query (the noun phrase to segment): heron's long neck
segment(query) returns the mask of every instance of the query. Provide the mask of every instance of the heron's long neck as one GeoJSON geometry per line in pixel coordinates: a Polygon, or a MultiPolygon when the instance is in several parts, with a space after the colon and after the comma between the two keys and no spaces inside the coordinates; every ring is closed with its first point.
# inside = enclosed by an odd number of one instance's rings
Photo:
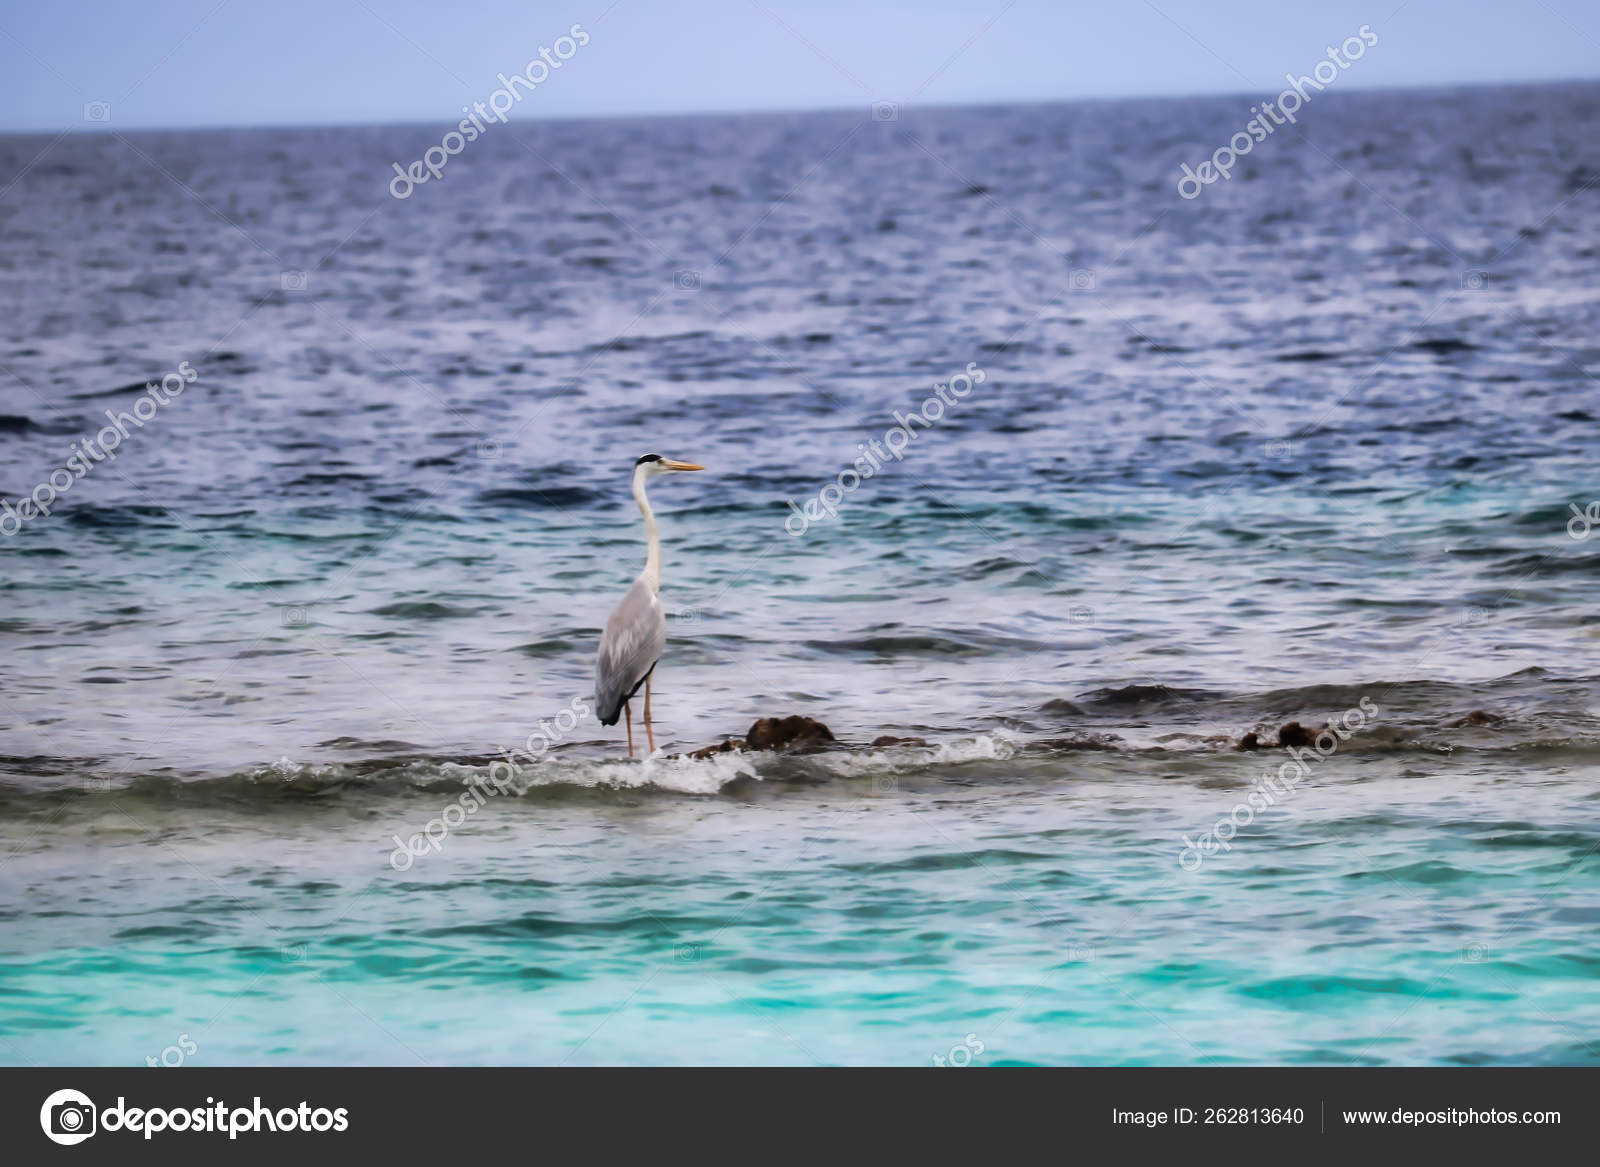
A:
{"type": "Polygon", "coordinates": [[[648,544],[648,555],[644,575],[653,590],[659,591],[660,579],[660,544],[658,528],[645,491],[645,475],[641,472],[635,474],[633,485],[633,494],[645,521],[648,544]]]}

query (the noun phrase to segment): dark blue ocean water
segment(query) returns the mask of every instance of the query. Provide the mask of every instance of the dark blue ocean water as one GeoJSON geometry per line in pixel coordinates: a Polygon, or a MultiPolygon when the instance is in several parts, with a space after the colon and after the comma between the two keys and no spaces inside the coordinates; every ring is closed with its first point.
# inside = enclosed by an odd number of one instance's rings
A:
{"type": "Polygon", "coordinates": [[[387,193],[391,164],[421,157],[440,126],[0,138],[0,497],[15,505],[58,471],[65,489],[0,543],[0,1061],[54,1063],[782,1063],[1599,1062],[1600,501],[1597,86],[1321,95],[1296,136],[1276,135],[1195,201],[1177,196],[1178,165],[1208,155],[1248,118],[1245,98],[940,110],[513,124],[495,128],[402,202],[387,193]],[[650,488],[662,524],[669,646],[654,679],[659,756],[628,761],[622,731],[560,714],[590,694],[597,632],[645,558],[628,474],[649,450],[708,466],[650,488]],[[680,756],[790,712],[822,719],[839,741],[821,754],[680,756]],[[523,743],[542,721],[556,739],[511,795],[482,794],[495,750],[523,743]],[[187,363],[102,462],[69,460],[187,363]],[[1279,726],[1345,726],[1294,772],[1279,726]],[[864,480],[839,479],[874,441],[903,447],[864,480]],[[798,534],[793,511],[834,483],[838,506],[798,534]]]}

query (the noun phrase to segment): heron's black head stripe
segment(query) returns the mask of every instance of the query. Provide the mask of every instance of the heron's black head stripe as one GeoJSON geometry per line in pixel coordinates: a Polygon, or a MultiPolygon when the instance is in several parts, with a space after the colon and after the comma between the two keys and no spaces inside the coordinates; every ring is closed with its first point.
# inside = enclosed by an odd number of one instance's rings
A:
{"type": "Polygon", "coordinates": [[[659,462],[663,461],[662,457],[658,454],[653,453],[649,453],[637,459],[636,466],[649,462],[659,462]]]}

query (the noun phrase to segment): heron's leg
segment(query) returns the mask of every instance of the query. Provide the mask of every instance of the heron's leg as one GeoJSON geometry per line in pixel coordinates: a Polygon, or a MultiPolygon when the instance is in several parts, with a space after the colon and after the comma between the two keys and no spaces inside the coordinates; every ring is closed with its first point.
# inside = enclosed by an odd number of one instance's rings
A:
{"type": "Polygon", "coordinates": [[[634,750],[631,723],[631,702],[624,701],[624,707],[627,729],[629,757],[633,758],[634,750]]]}
{"type": "Polygon", "coordinates": [[[655,751],[651,721],[650,704],[651,678],[648,674],[645,681],[646,696],[644,708],[644,719],[650,751],[652,755],[655,751]]]}

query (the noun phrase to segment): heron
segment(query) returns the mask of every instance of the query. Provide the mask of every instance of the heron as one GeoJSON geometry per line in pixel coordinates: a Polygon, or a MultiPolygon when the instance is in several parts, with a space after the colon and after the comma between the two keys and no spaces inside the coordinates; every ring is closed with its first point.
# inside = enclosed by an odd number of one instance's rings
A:
{"type": "Polygon", "coordinates": [[[662,475],[703,470],[703,466],[648,453],[636,459],[632,480],[632,494],[642,514],[647,532],[648,550],[646,566],[607,620],[597,654],[595,694],[600,723],[613,727],[622,713],[626,718],[630,759],[634,754],[630,701],[642,685],[645,690],[644,721],[650,752],[655,753],[650,707],[650,684],[652,673],[666,645],[666,624],[659,596],[661,558],[659,532],[644,489],[649,480],[662,475]]]}

